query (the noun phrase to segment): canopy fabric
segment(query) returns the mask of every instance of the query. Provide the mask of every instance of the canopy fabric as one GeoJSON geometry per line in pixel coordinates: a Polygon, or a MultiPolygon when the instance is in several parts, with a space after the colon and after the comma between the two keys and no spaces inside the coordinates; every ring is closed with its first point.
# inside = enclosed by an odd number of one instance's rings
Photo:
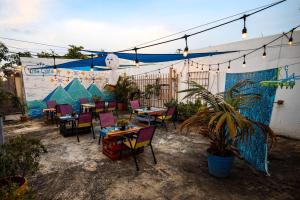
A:
{"type": "MultiPolygon", "coordinates": [[[[136,57],[140,61],[138,62],[147,63],[151,63],[164,62],[188,59],[218,55],[237,52],[235,51],[224,51],[220,52],[215,52],[195,53],[191,53],[187,55],[188,56],[184,58],[182,54],[137,54],[137,55],[133,53],[115,53],[119,58],[129,60],[135,61],[136,57]]],[[[65,63],[57,65],[56,66],[57,68],[61,68],[79,70],[88,71],[90,70],[90,66],[93,61],[94,67],[94,71],[102,71],[109,70],[111,69],[106,66],[105,59],[106,57],[109,52],[96,52],[97,55],[98,53],[98,57],[97,57],[75,61],[65,63]],[[101,67],[96,67],[98,66],[103,66],[101,67]]],[[[123,68],[126,67],[130,67],[134,65],[121,65],[119,66],[123,68]]],[[[46,67],[42,67],[45,68],[53,68],[53,66],[48,66],[46,67]]]]}

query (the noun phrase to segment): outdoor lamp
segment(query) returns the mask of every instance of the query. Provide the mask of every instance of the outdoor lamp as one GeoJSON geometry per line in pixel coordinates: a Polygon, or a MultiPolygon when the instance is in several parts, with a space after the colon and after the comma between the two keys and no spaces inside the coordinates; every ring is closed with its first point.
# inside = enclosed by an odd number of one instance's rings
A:
{"type": "Polygon", "coordinates": [[[246,65],[246,60],[245,59],[246,55],[242,56],[244,57],[244,59],[242,67],[244,67],[245,69],[246,65]]]}
{"type": "Polygon", "coordinates": [[[91,57],[92,61],[90,67],[90,71],[93,72],[94,72],[93,56],[95,55],[91,54],[91,57]]]}
{"type": "Polygon", "coordinates": [[[246,15],[243,16],[244,24],[244,28],[242,30],[242,39],[246,39],[247,38],[247,34],[246,21],[246,15]]]}
{"type": "Polygon", "coordinates": [[[139,67],[139,61],[137,55],[137,51],[138,49],[136,47],[134,48],[136,57],[135,59],[135,63],[136,67],[139,67]]]}
{"type": "Polygon", "coordinates": [[[185,40],[186,46],[183,52],[183,57],[187,57],[188,53],[188,49],[187,40],[187,35],[184,36],[185,40]]]}
{"type": "Polygon", "coordinates": [[[57,72],[57,68],[55,62],[55,55],[53,55],[54,62],[53,69],[54,74],[58,73],[57,72]]]}
{"type": "Polygon", "coordinates": [[[135,63],[136,67],[139,67],[139,60],[137,59],[136,58],[135,63]]]}
{"type": "Polygon", "coordinates": [[[288,45],[291,46],[292,46],[293,40],[293,34],[294,28],[291,32],[291,34],[289,38],[288,45]]]}
{"type": "Polygon", "coordinates": [[[228,71],[230,71],[231,65],[230,67],[231,60],[229,60],[228,71]]]}
{"type": "Polygon", "coordinates": [[[265,58],[266,56],[266,45],[263,46],[264,50],[262,57],[265,58]]]}

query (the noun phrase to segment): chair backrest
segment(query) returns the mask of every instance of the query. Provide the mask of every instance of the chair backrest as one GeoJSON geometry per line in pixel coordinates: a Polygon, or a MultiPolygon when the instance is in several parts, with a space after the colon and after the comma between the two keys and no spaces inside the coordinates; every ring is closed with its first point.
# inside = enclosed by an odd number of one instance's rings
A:
{"type": "Polygon", "coordinates": [[[167,109],[166,116],[173,116],[176,112],[176,107],[170,107],[167,109]]]}
{"type": "Polygon", "coordinates": [[[90,113],[82,113],[79,115],[78,122],[78,126],[79,128],[86,127],[90,127],[92,123],[92,114],[90,113]]]}
{"type": "Polygon", "coordinates": [[[47,101],[47,102],[46,105],[47,103],[47,108],[55,108],[56,106],[57,105],[55,100],[49,100],[51,101],[47,101]]]}
{"type": "Polygon", "coordinates": [[[72,113],[72,106],[68,104],[59,104],[57,107],[57,112],[60,113],[61,116],[71,115],[72,113]]]}
{"type": "Polygon", "coordinates": [[[111,101],[109,102],[108,103],[108,108],[116,108],[116,101],[111,101]]]}
{"type": "Polygon", "coordinates": [[[105,102],[103,101],[98,101],[100,102],[95,102],[95,108],[98,109],[104,109],[105,107],[105,102]]]}
{"type": "Polygon", "coordinates": [[[109,127],[115,124],[115,119],[112,112],[109,112],[105,113],[99,113],[100,125],[101,128],[109,127]]]}
{"type": "Polygon", "coordinates": [[[134,146],[139,146],[142,142],[143,146],[150,144],[152,140],[156,127],[157,126],[147,126],[149,127],[142,128],[139,130],[138,137],[136,141],[136,145],[134,146]]]}
{"type": "Polygon", "coordinates": [[[89,103],[89,102],[88,98],[81,98],[80,100],[79,98],[80,104],[84,104],[89,103]]]}
{"type": "Polygon", "coordinates": [[[139,101],[137,100],[132,100],[134,101],[130,101],[130,105],[132,109],[133,110],[141,108],[140,107],[139,101]]]}

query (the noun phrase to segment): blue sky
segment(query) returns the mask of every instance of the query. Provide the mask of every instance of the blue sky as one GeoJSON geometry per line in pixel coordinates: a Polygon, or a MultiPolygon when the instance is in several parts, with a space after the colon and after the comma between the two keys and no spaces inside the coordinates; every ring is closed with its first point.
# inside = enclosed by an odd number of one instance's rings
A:
{"type": "MultiPolygon", "coordinates": [[[[0,0],[0,36],[67,46],[69,44],[81,45],[88,49],[93,49],[95,50],[104,49],[108,51],[118,50],[134,46],[137,44],[170,34],[247,10],[274,2],[269,0],[262,1],[256,0],[241,1],[235,0],[154,0],[150,1],[136,0],[95,1],[87,0],[0,0]]],[[[276,6],[251,17],[247,20],[247,26],[249,38],[261,37],[286,31],[300,23],[300,0],[288,0],[284,3],[276,6]]],[[[240,21],[196,36],[189,40],[189,45],[190,49],[196,49],[213,45],[241,40],[242,21],[240,21]]],[[[173,43],[151,48],[144,51],[148,53],[167,52],[175,52],[175,50],[184,46],[183,40],[173,43]]],[[[34,51],[48,50],[50,48],[29,44],[19,43],[0,39],[8,45],[25,48],[34,51]]],[[[62,53],[66,50],[53,48],[57,52],[62,53]]],[[[207,27],[203,27],[194,31],[200,30],[207,27]]]]}

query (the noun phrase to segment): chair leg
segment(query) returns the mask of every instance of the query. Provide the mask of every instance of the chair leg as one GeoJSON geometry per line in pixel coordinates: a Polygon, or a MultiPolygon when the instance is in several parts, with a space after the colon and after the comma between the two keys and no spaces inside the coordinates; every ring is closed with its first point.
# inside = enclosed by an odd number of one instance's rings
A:
{"type": "Polygon", "coordinates": [[[98,144],[99,146],[101,142],[101,137],[102,139],[101,135],[99,135],[98,144]]]}
{"type": "Polygon", "coordinates": [[[154,163],[157,164],[157,162],[153,149],[151,144],[150,144],[152,155],[153,155],[154,163]]]}
{"type": "Polygon", "coordinates": [[[92,133],[93,135],[93,139],[95,139],[94,128],[93,129],[93,124],[91,124],[92,133]]]}
{"type": "Polygon", "coordinates": [[[168,131],[166,122],[164,121],[162,122],[166,130],[167,131],[168,131]]]}
{"type": "Polygon", "coordinates": [[[136,167],[136,170],[139,171],[139,167],[137,162],[136,153],[134,150],[132,151],[135,163],[136,167]]]}
{"type": "Polygon", "coordinates": [[[78,130],[76,126],[75,128],[76,135],[77,137],[77,141],[80,142],[79,137],[78,130]]]}

